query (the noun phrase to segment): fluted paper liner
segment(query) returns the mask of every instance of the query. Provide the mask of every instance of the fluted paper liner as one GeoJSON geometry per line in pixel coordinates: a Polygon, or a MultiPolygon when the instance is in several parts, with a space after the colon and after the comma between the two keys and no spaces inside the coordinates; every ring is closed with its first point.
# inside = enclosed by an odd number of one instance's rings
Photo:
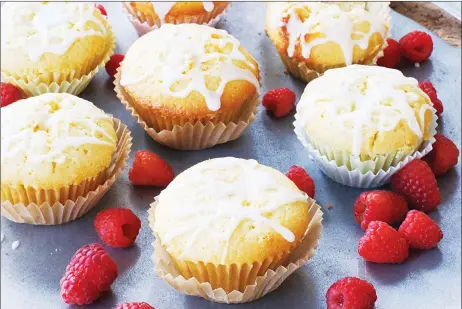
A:
{"type": "MultiPolygon", "coordinates": [[[[215,5],[212,11],[202,15],[203,16],[190,16],[178,17],[174,20],[173,24],[178,24],[191,23],[207,25],[213,27],[216,25],[219,20],[226,12],[227,8],[220,13],[216,12],[218,8],[215,5]]],[[[125,14],[137,32],[139,36],[141,36],[155,29],[158,29],[159,27],[153,20],[142,22],[137,18],[135,16],[136,14],[127,2],[123,2],[122,7],[125,14]]]]}
{"type": "MultiPolygon", "coordinates": [[[[73,186],[59,190],[47,190],[46,196],[58,196],[65,191],[69,199],[64,203],[57,202],[50,204],[46,202],[42,203],[33,203],[27,204],[4,201],[1,206],[1,214],[11,221],[36,225],[51,225],[62,224],[77,219],[85,214],[96,205],[101,198],[109,189],[120,176],[127,163],[132,144],[132,139],[129,129],[119,120],[114,118],[113,121],[118,139],[116,151],[113,156],[111,165],[101,175],[90,181],[92,186],[86,188],[97,188],[82,195],[83,191],[73,188],[85,188],[85,186],[73,186]]],[[[38,200],[42,199],[44,194],[42,190],[36,190],[29,188],[22,191],[30,193],[26,198],[38,200]],[[36,196],[31,193],[35,190],[36,196]]]]}
{"type": "Polygon", "coordinates": [[[94,62],[94,58],[90,59],[87,64],[82,66],[75,71],[62,74],[54,72],[50,72],[45,81],[42,77],[39,81],[26,81],[17,76],[8,75],[2,71],[1,74],[1,78],[2,82],[15,84],[22,89],[24,95],[28,97],[35,96],[46,93],[69,93],[75,95],[80,94],[88,85],[94,77],[105,65],[107,63],[114,52],[116,41],[110,24],[106,19],[105,24],[108,33],[110,42],[109,47],[102,61],[92,70],[86,74],[81,73],[83,72],[87,72],[94,62]],[[68,80],[71,76],[79,76],[81,77],[68,80]]]}
{"type": "Polygon", "coordinates": [[[343,151],[336,150],[324,145],[319,145],[307,135],[302,125],[298,119],[298,113],[295,115],[294,130],[298,138],[321,170],[329,177],[333,180],[341,184],[353,187],[364,188],[375,188],[387,184],[391,176],[407,164],[413,160],[422,158],[432,150],[432,145],[435,141],[434,135],[436,134],[437,122],[436,110],[432,109],[432,120],[430,126],[430,130],[431,138],[423,142],[419,148],[415,152],[410,155],[401,155],[397,153],[381,156],[374,160],[361,161],[350,154],[343,151]]]}
{"type": "MultiPolygon", "coordinates": [[[[324,74],[320,72],[326,72],[326,67],[319,64],[319,68],[314,68],[310,69],[304,61],[300,61],[294,58],[290,57],[285,54],[278,51],[281,59],[286,69],[291,75],[308,83],[312,80],[323,75],[324,74]]],[[[368,65],[376,65],[378,59],[383,56],[383,50],[388,46],[387,39],[391,37],[391,19],[389,6],[389,2],[371,3],[365,2],[368,6],[368,10],[374,10],[376,14],[382,16],[389,27],[387,35],[383,40],[384,41],[381,48],[377,54],[368,65]]]]}
{"type": "MultiPolygon", "coordinates": [[[[243,115],[242,120],[235,122],[230,122],[226,124],[223,122],[214,123],[209,121],[205,124],[198,122],[193,124],[189,122],[183,125],[174,125],[171,130],[163,130],[157,131],[148,125],[142,117],[128,101],[128,96],[125,95],[123,89],[120,85],[120,70],[115,77],[114,83],[117,96],[125,107],[150,136],[159,143],[174,149],[185,150],[197,150],[209,148],[213,146],[237,139],[245,132],[248,127],[256,118],[257,107],[260,103],[258,94],[254,97],[249,105],[251,109],[243,115]]],[[[156,121],[156,115],[148,115],[152,118],[151,122],[156,121]]],[[[159,123],[163,121],[158,120],[159,123]]]]}
{"type": "MultiPolygon", "coordinates": [[[[232,303],[243,303],[253,301],[262,297],[278,288],[286,278],[299,268],[306,264],[308,260],[314,256],[322,230],[322,212],[320,207],[314,200],[309,198],[310,203],[309,216],[310,221],[303,240],[287,258],[285,262],[274,270],[268,270],[261,276],[257,276],[254,284],[245,286],[243,292],[235,290],[227,294],[223,288],[213,289],[210,283],[206,282],[200,282],[194,277],[187,279],[180,275],[170,255],[162,246],[157,236],[153,243],[154,251],[153,258],[156,274],[178,291],[187,295],[196,296],[215,302],[231,304],[232,303]]],[[[155,200],[151,205],[149,212],[149,220],[151,229],[154,230],[154,210],[158,202],[157,196],[155,200]]],[[[256,262],[251,265],[245,264],[240,266],[241,270],[236,270],[238,274],[244,273],[242,270],[247,269],[246,273],[249,273],[251,268],[262,266],[256,262]]],[[[232,286],[241,286],[239,283],[241,276],[236,276],[235,281],[232,286]]],[[[217,273],[207,274],[210,277],[219,278],[217,273]]],[[[239,266],[233,264],[233,270],[239,269],[239,266]]],[[[206,271],[212,271],[216,268],[206,268],[206,271]]]]}

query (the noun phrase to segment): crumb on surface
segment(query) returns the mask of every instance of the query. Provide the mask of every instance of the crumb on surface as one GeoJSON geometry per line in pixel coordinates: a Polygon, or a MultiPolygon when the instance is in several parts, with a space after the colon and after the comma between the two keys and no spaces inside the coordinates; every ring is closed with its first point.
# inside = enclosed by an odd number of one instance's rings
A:
{"type": "Polygon", "coordinates": [[[417,68],[419,68],[420,67],[420,63],[416,62],[415,64],[414,62],[414,66],[417,68]]]}
{"type": "Polygon", "coordinates": [[[327,207],[330,211],[333,207],[333,205],[329,203],[328,205],[327,203],[327,207]]]}
{"type": "Polygon", "coordinates": [[[19,246],[20,244],[21,243],[17,240],[13,242],[12,245],[12,250],[16,250],[19,246]]]}

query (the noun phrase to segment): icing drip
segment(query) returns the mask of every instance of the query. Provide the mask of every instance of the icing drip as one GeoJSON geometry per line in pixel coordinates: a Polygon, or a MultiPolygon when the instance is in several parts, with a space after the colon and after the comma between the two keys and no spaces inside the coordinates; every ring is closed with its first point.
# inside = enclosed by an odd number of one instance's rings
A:
{"type": "Polygon", "coordinates": [[[261,166],[254,160],[247,160],[228,157],[206,161],[189,169],[175,179],[175,183],[166,188],[159,196],[159,205],[164,204],[168,210],[181,224],[163,235],[162,242],[167,243],[179,236],[187,237],[186,244],[183,249],[183,255],[191,248],[202,234],[206,233],[224,243],[219,255],[223,264],[228,253],[229,242],[233,233],[242,222],[248,221],[268,226],[278,233],[289,242],[296,240],[294,234],[288,229],[275,220],[268,219],[264,215],[275,211],[282,206],[299,201],[307,202],[307,197],[300,190],[284,187],[261,166]],[[212,224],[218,220],[226,220],[223,230],[216,229],[210,230],[212,224]]]}
{"type": "MultiPolygon", "coordinates": [[[[166,22],[165,19],[166,16],[177,2],[163,1],[161,2],[152,2],[155,12],[159,18],[162,24],[166,22]]],[[[203,7],[207,12],[211,12],[214,8],[214,3],[212,2],[202,2],[203,7]]]]}
{"type": "Polygon", "coordinates": [[[353,129],[352,154],[360,154],[363,141],[363,128],[373,128],[380,132],[384,132],[394,130],[402,120],[406,121],[407,125],[419,138],[423,138],[424,117],[427,110],[433,111],[431,104],[423,104],[418,112],[418,118],[410,104],[413,101],[423,100],[417,93],[422,96],[426,96],[420,89],[417,82],[414,78],[406,77],[398,70],[369,66],[353,65],[345,68],[329,70],[321,77],[309,83],[305,89],[304,94],[297,107],[297,111],[309,113],[310,106],[313,107],[321,105],[328,119],[338,119],[337,123],[343,130],[353,129]],[[411,86],[416,92],[408,92],[402,89],[406,86],[411,86]]]}
{"type": "Polygon", "coordinates": [[[240,44],[236,39],[223,30],[218,30],[210,27],[192,24],[184,25],[175,25],[165,24],[161,28],[142,37],[134,44],[144,44],[143,48],[137,49],[136,52],[131,52],[132,48],[128,51],[122,66],[121,85],[125,86],[138,83],[148,79],[152,79],[161,84],[164,93],[174,97],[185,98],[193,91],[199,92],[204,98],[208,107],[212,111],[218,111],[221,106],[221,97],[227,83],[236,80],[245,80],[253,84],[259,92],[259,81],[250,69],[243,69],[235,65],[233,61],[241,61],[251,68],[256,69],[255,65],[246,59],[245,55],[239,50],[240,44]],[[126,66],[139,64],[143,66],[143,75],[126,73],[126,66]],[[221,79],[216,89],[209,89],[206,84],[206,78],[215,77],[221,79]],[[171,89],[179,82],[183,82],[187,85],[182,89],[171,89]],[[142,63],[135,61],[139,58],[143,59],[143,55],[148,55],[152,58],[142,63]],[[230,45],[232,50],[223,51],[230,45]],[[165,42],[159,45],[158,42],[165,42]]]}
{"type": "Polygon", "coordinates": [[[95,9],[91,3],[8,3],[2,7],[2,47],[9,48],[26,47],[30,60],[38,61],[44,53],[48,52],[60,55],[63,55],[73,43],[79,38],[86,36],[106,36],[106,29],[104,24],[98,17],[94,16],[95,9]],[[98,28],[98,32],[88,26],[89,22],[94,23],[98,28]],[[22,30],[15,30],[16,27],[22,30]]]}
{"type": "Polygon", "coordinates": [[[97,144],[115,147],[116,140],[97,124],[98,120],[112,121],[110,117],[89,102],[71,95],[50,93],[20,101],[2,109],[1,118],[1,153],[2,163],[9,158],[26,155],[26,160],[31,163],[49,162],[64,163],[67,157],[65,151],[69,147],[76,148],[85,144],[97,144]],[[78,136],[75,130],[71,134],[71,128],[79,127],[78,136]],[[35,155],[27,156],[28,152],[35,155]]]}
{"type": "Polygon", "coordinates": [[[288,56],[293,57],[297,45],[301,46],[301,54],[306,59],[310,59],[311,49],[315,46],[330,42],[334,42],[338,44],[342,50],[346,66],[353,64],[353,56],[354,46],[356,45],[363,49],[367,49],[370,37],[375,33],[379,33],[384,37],[388,30],[384,20],[378,15],[368,11],[364,5],[354,4],[328,4],[317,2],[304,2],[290,5],[288,9],[282,16],[287,22],[282,21],[279,26],[281,28],[286,28],[289,38],[289,43],[287,49],[288,56]],[[370,26],[367,33],[355,30],[355,26],[364,22],[368,22],[370,26]],[[309,17],[302,21],[297,13],[298,10],[305,10],[309,9],[309,17]],[[321,33],[324,35],[314,38],[309,34],[321,33]]]}

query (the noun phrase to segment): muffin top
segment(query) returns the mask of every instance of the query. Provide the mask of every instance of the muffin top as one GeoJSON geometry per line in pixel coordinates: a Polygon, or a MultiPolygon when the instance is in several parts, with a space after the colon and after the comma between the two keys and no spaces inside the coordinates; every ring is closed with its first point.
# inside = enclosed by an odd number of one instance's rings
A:
{"type": "Polygon", "coordinates": [[[8,3],[2,6],[1,15],[1,63],[2,71],[12,75],[22,73],[37,75],[49,72],[60,72],[76,70],[85,65],[93,58],[101,58],[108,50],[108,33],[106,19],[92,3],[72,3],[25,2],[21,3],[8,3]]]}
{"type": "Polygon", "coordinates": [[[326,3],[317,2],[279,3],[268,3],[267,16],[267,31],[280,53],[309,63],[320,63],[330,66],[342,66],[354,63],[370,63],[382,48],[389,31],[388,14],[388,3],[355,2],[351,3],[334,2],[326,3]]]}
{"type": "Polygon", "coordinates": [[[86,179],[97,176],[102,171],[111,165],[112,156],[116,149],[117,138],[111,117],[96,107],[90,102],[69,94],[49,93],[15,102],[15,103],[1,109],[1,183],[13,186],[22,185],[35,188],[52,189],[79,183],[86,179]]]}
{"type": "Polygon", "coordinates": [[[188,169],[176,177],[173,181],[159,196],[155,212],[155,221],[154,228],[162,244],[171,255],[178,259],[186,261],[220,264],[242,264],[262,261],[266,258],[292,250],[303,237],[308,225],[308,212],[309,206],[308,197],[298,189],[296,185],[283,174],[269,167],[259,164],[254,160],[247,160],[228,157],[204,161],[188,169]]]}
{"type": "Polygon", "coordinates": [[[136,9],[145,13],[154,13],[157,18],[161,24],[168,23],[170,18],[174,18],[183,16],[187,15],[194,16],[210,12],[215,8],[214,2],[174,2],[166,1],[164,2],[130,2],[130,6],[136,8],[136,9]]]}
{"type": "Polygon", "coordinates": [[[360,155],[361,160],[368,160],[374,158],[378,155],[386,155],[395,152],[410,154],[416,150],[423,141],[431,139],[431,128],[432,118],[436,117],[430,98],[418,87],[418,83],[414,78],[406,77],[398,70],[372,66],[353,65],[349,67],[329,70],[321,77],[308,84],[297,106],[297,121],[305,130],[309,139],[320,146],[327,146],[335,150],[350,152],[355,155],[360,155]]]}
{"type": "Polygon", "coordinates": [[[153,31],[141,37],[130,47],[120,68],[121,76],[120,84],[128,95],[139,104],[162,116],[195,117],[212,117],[217,111],[230,110],[240,107],[246,101],[259,93],[259,72],[258,65],[254,59],[240,44],[237,40],[225,31],[203,25],[189,24],[174,25],[165,23],[161,28],[153,31]]]}

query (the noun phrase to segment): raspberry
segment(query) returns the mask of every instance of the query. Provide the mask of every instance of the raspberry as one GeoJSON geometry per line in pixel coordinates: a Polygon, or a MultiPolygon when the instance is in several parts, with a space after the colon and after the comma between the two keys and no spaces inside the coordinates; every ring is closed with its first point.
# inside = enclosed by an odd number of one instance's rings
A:
{"type": "Polygon", "coordinates": [[[114,309],[155,309],[155,308],[144,302],[133,302],[131,303],[125,303],[118,306],[114,309]]]}
{"type": "Polygon", "coordinates": [[[410,61],[419,63],[425,61],[429,58],[432,53],[433,49],[433,43],[432,39],[430,35],[424,32],[416,30],[409,33],[402,37],[399,42],[401,46],[401,54],[410,61]]]}
{"type": "Polygon", "coordinates": [[[129,171],[129,178],[133,185],[140,185],[160,187],[165,187],[173,180],[174,176],[173,170],[168,163],[161,158],[155,154],[145,150],[140,150],[135,153],[135,158],[132,167],[129,171]]]}
{"type": "Polygon", "coordinates": [[[376,221],[372,221],[369,225],[364,236],[359,240],[358,252],[365,260],[377,263],[401,263],[408,257],[409,245],[406,239],[396,230],[385,222],[376,221]]]}
{"type": "Polygon", "coordinates": [[[404,221],[401,225],[398,230],[407,240],[411,248],[422,249],[430,249],[436,247],[439,242],[443,237],[443,233],[437,223],[424,213],[416,210],[411,210],[407,215],[404,221]]]}
{"type": "Polygon", "coordinates": [[[360,194],[356,200],[354,207],[354,213],[357,223],[360,224],[362,229],[366,230],[370,221],[380,221],[385,222],[391,225],[402,222],[404,219],[408,210],[407,203],[404,198],[392,192],[381,190],[376,190],[374,191],[364,192],[360,194]]]}
{"type": "Polygon", "coordinates": [[[393,191],[403,196],[407,201],[410,207],[416,209],[426,212],[434,211],[440,202],[441,198],[435,177],[431,169],[425,161],[419,159],[415,159],[409,163],[391,177],[390,183],[393,191]]]}
{"type": "Polygon", "coordinates": [[[103,15],[107,17],[107,13],[103,5],[99,4],[95,4],[95,6],[101,13],[103,15]]]}
{"type": "Polygon", "coordinates": [[[390,68],[394,68],[397,67],[400,62],[401,56],[401,48],[398,42],[392,39],[387,39],[388,46],[384,49],[384,55],[380,58],[377,61],[377,65],[384,67],[390,68]]]}
{"type": "Polygon", "coordinates": [[[1,103],[1,107],[5,107],[15,102],[24,98],[21,89],[14,85],[9,83],[1,83],[1,95],[0,99],[1,103]]]}
{"type": "Polygon", "coordinates": [[[315,192],[315,185],[313,180],[309,174],[302,168],[298,166],[295,165],[291,167],[286,175],[289,179],[293,181],[300,190],[306,193],[309,197],[314,198],[315,192]]]}
{"type": "Polygon", "coordinates": [[[430,81],[426,81],[422,82],[418,82],[420,83],[418,84],[422,91],[424,91],[429,97],[430,98],[434,108],[436,109],[436,114],[439,115],[443,112],[443,106],[442,102],[438,99],[436,90],[430,81]]]}
{"type": "Polygon", "coordinates": [[[364,280],[354,277],[345,277],[331,285],[326,294],[327,309],[373,309],[374,304],[377,299],[376,291],[372,284],[364,280]]]}
{"type": "Polygon", "coordinates": [[[105,68],[109,76],[114,77],[116,74],[119,67],[121,63],[124,59],[124,55],[120,54],[115,54],[111,56],[109,61],[106,63],[105,68]]]}
{"type": "Polygon", "coordinates": [[[268,110],[272,112],[274,116],[278,118],[286,115],[290,113],[293,108],[295,104],[296,96],[294,92],[287,88],[278,88],[267,91],[263,98],[262,105],[268,110]]]}
{"type": "Polygon", "coordinates": [[[433,145],[432,151],[423,158],[428,164],[436,177],[444,174],[447,172],[458,163],[459,154],[459,150],[455,144],[448,138],[441,134],[436,134],[435,137],[436,141],[433,145]]]}
{"type": "Polygon", "coordinates": [[[99,297],[102,292],[109,290],[111,285],[118,276],[118,270],[117,265],[109,256],[101,245],[96,243],[83,246],[77,251],[72,258],[67,267],[64,275],[60,282],[62,299],[68,304],[75,304],[79,305],[90,304],[99,297]]]}
{"type": "Polygon", "coordinates": [[[96,231],[103,242],[109,246],[125,248],[126,247],[132,246],[135,241],[141,227],[141,222],[137,216],[129,209],[123,208],[113,208],[100,211],[95,218],[94,224],[96,231]]]}

